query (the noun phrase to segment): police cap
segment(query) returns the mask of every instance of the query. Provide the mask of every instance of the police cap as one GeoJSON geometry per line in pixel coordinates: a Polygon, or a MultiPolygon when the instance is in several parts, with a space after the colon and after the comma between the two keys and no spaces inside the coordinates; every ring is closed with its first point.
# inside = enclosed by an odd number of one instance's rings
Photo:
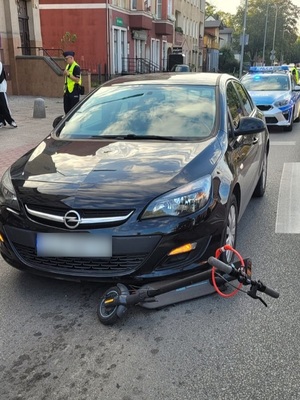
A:
{"type": "Polygon", "coordinates": [[[70,56],[74,57],[75,53],[74,51],[65,51],[64,53],[63,51],[63,55],[66,59],[66,57],[70,56]]]}

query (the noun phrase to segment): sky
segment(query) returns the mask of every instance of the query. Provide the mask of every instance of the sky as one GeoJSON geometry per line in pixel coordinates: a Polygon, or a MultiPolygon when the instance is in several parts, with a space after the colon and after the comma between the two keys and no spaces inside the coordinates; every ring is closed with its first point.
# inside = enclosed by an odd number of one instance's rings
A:
{"type": "MultiPolygon", "coordinates": [[[[245,5],[245,0],[226,0],[228,1],[220,0],[208,0],[210,4],[214,5],[216,8],[218,10],[226,12],[233,14],[235,14],[238,7],[241,3],[244,5],[245,5]]],[[[292,0],[292,1],[296,6],[300,7],[300,0],[292,0]]]]}

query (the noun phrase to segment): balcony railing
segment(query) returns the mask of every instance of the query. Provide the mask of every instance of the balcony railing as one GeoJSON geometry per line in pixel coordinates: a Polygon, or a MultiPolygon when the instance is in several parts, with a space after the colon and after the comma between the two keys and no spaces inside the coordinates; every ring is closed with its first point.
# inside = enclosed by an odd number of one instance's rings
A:
{"type": "Polygon", "coordinates": [[[161,72],[161,68],[156,64],[150,60],[145,58],[142,58],[136,57],[134,58],[122,58],[122,74],[141,74],[150,73],[161,72]]]}

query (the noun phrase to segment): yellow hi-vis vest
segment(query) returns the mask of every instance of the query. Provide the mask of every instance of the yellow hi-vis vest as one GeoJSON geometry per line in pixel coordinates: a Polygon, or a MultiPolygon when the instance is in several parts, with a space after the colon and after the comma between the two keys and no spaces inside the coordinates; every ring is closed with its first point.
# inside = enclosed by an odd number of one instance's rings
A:
{"type": "Polygon", "coordinates": [[[300,83],[299,82],[299,73],[297,68],[295,68],[296,76],[296,84],[300,83]]]}
{"type": "MultiPolygon", "coordinates": [[[[65,85],[65,91],[64,89],[65,93],[67,88],[68,90],[68,92],[71,93],[73,92],[76,82],[75,82],[67,76],[66,78],[65,85]]],[[[73,71],[75,67],[76,66],[80,66],[74,61],[71,65],[68,71],[71,75],[73,75],[73,71]]],[[[81,78],[81,76],[80,74],[80,79],[78,83],[80,86],[82,82],[81,78]]],[[[66,68],[67,70],[67,67],[66,68]]]]}

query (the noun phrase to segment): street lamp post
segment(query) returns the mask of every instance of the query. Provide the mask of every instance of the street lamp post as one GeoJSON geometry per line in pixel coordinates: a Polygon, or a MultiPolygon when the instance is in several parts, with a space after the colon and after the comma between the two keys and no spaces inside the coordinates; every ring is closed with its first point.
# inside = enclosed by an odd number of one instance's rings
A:
{"type": "Polygon", "coordinates": [[[268,18],[269,6],[269,2],[267,3],[266,18],[265,26],[264,37],[263,49],[262,60],[264,66],[265,64],[265,54],[266,40],[267,32],[268,18]]]}
{"type": "Polygon", "coordinates": [[[245,0],[245,10],[244,15],[243,28],[242,43],[241,50],[240,63],[239,78],[241,78],[243,69],[244,48],[245,46],[246,28],[247,14],[248,0],[245,0]]]}
{"type": "Polygon", "coordinates": [[[275,44],[276,32],[277,26],[278,10],[278,5],[276,4],[274,4],[275,10],[275,18],[274,27],[273,38],[272,53],[271,51],[272,57],[272,65],[274,65],[275,61],[275,44]]]}

